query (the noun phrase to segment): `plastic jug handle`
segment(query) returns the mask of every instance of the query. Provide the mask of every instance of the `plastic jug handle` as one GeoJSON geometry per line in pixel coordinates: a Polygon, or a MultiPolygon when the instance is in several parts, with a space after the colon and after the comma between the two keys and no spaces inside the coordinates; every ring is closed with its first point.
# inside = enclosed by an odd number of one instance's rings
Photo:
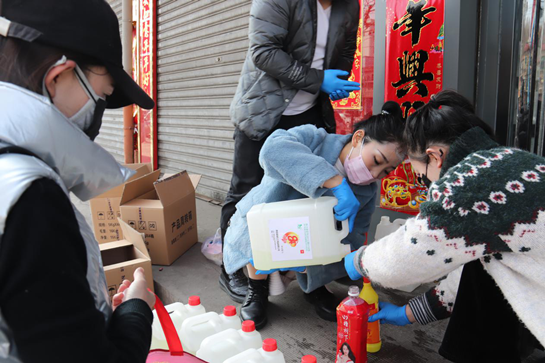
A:
{"type": "Polygon", "coordinates": [[[340,221],[335,218],[335,211],[333,207],[333,218],[335,226],[335,230],[338,232],[342,232],[343,228],[343,226],[342,221],[340,221]]]}
{"type": "Polygon", "coordinates": [[[162,328],[168,344],[170,354],[174,356],[180,356],[184,355],[184,351],[181,342],[171,318],[169,314],[165,308],[162,302],[156,294],[155,308],[162,328]]]}

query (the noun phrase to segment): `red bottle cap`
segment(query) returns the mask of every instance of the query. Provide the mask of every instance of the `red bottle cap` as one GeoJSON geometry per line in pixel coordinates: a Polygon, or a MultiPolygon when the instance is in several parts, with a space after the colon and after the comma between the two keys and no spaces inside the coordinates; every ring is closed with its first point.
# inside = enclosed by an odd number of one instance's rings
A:
{"type": "Polygon", "coordinates": [[[277,342],[276,340],[271,338],[268,338],[263,341],[263,345],[262,347],[264,351],[268,352],[272,352],[277,350],[277,342]]]}
{"type": "Polygon", "coordinates": [[[188,302],[190,306],[197,306],[201,304],[199,296],[190,296],[188,302]]]}
{"type": "Polygon", "coordinates": [[[371,282],[367,277],[363,277],[364,284],[365,283],[371,283],[371,282]]]}
{"type": "Polygon", "coordinates": [[[305,355],[307,356],[303,356],[302,359],[301,363],[317,363],[317,358],[315,356],[311,355],[305,355]]]}
{"type": "Polygon", "coordinates": [[[236,314],[236,310],[235,306],[228,305],[230,306],[225,306],[223,311],[224,315],[229,317],[231,316],[235,316],[236,314]]]}
{"type": "Polygon", "coordinates": [[[245,332],[251,332],[255,331],[255,325],[254,321],[250,320],[247,320],[242,323],[242,331],[245,332]]]}

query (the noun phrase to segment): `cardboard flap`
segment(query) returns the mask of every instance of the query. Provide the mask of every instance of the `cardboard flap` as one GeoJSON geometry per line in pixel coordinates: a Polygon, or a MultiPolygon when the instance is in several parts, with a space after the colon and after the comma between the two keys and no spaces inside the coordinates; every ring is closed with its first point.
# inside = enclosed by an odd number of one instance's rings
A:
{"type": "Polygon", "coordinates": [[[202,176],[200,175],[194,174],[190,174],[189,176],[193,185],[194,189],[196,190],[198,185],[200,181],[202,176]]]}
{"type": "MultiPolygon", "coordinates": [[[[202,177],[202,175],[194,174],[189,174],[189,177],[195,190],[196,190],[199,183],[202,177]]],[[[163,179],[166,179],[171,177],[175,174],[167,174],[165,173],[163,177],[163,179]]]]}
{"type": "Polygon", "coordinates": [[[186,170],[181,172],[160,180],[154,183],[155,188],[160,199],[163,205],[166,206],[181,199],[194,192],[194,188],[190,178],[186,170]]]}
{"type": "Polygon", "coordinates": [[[135,247],[132,243],[126,240],[117,240],[119,241],[108,242],[100,244],[99,247],[100,251],[106,251],[122,247],[131,246],[135,247]]]}
{"type": "MultiPolygon", "coordinates": [[[[148,173],[152,172],[152,168],[151,164],[148,163],[144,164],[125,164],[125,166],[137,172],[128,180],[128,182],[136,179],[148,174],[148,173]]],[[[122,185],[117,186],[102,194],[95,198],[107,198],[120,197],[123,191],[124,184],[120,184],[122,185]]]]}
{"type": "Polygon", "coordinates": [[[121,198],[120,205],[122,205],[127,202],[138,197],[143,194],[153,189],[153,184],[158,178],[160,174],[160,170],[159,169],[155,171],[125,184],[121,198]]]}
{"type": "Polygon", "coordinates": [[[144,239],[145,235],[138,232],[129,226],[129,225],[119,218],[118,218],[125,240],[126,240],[132,243],[136,249],[138,249],[142,253],[148,258],[150,258],[149,253],[145,244],[144,239]]]}

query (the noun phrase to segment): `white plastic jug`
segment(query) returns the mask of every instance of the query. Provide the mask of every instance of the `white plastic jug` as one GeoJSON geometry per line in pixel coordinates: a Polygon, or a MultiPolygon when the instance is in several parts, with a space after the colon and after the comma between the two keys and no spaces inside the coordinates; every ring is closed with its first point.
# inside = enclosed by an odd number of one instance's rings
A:
{"type": "Polygon", "coordinates": [[[241,330],[228,329],[208,337],[202,341],[200,348],[197,352],[196,356],[209,363],[222,363],[227,359],[251,348],[258,349],[262,346],[262,341],[261,334],[255,330],[255,325],[252,320],[243,321],[241,330]]]}
{"type": "Polygon", "coordinates": [[[226,306],[224,309],[224,314],[219,315],[213,311],[186,319],[183,323],[179,333],[184,350],[194,355],[199,349],[203,340],[212,335],[231,328],[236,330],[241,329],[241,322],[239,318],[236,314],[236,308],[233,306],[226,306]]]}
{"type": "Polygon", "coordinates": [[[224,363],[285,363],[284,355],[277,349],[277,343],[275,339],[269,339],[264,339],[263,343],[262,348],[258,349],[249,349],[224,361],[224,363]]]}
{"type": "Polygon", "coordinates": [[[387,216],[382,216],[379,224],[377,225],[375,235],[375,241],[380,239],[394,232],[398,229],[405,224],[406,220],[401,218],[396,219],[392,222],[390,222],[390,218],[387,216]]]}
{"type": "Polygon", "coordinates": [[[339,261],[350,252],[350,245],[340,243],[349,233],[348,221],[339,222],[335,219],[333,209],[338,201],[333,197],[322,197],[315,199],[308,198],[270,203],[265,203],[253,206],[247,215],[247,219],[253,256],[254,265],[257,269],[265,270],[303,266],[332,264],[339,261]]]}
{"type": "MultiPolygon", "coordinates": [[[[390,218],[387,216],[382,216],[379,224],[377,225],[375,235],[375,241],[376,241],[396,231],[405,224],[406,220],[400,218],[396,219],[392,222],[390,222],[390,218]]],[[[413,284],[409,285],[396,289],[406,292],[411,292],[417,288],[421,284],[413,284]]]]}
{"type": "MultiPolygon", "coordinates": [[[[206,313],[205,308],[201,305],[199,296],[191,296],[187,305],[177,302],[164,306],[171,318],[178,333],[181,328],[183,321],[188,318],[206,313]]],[[[153,311],[152,340],[150,350],[155,349],[164,349],[168,350],[168,346],[165,335],[155,310],[153,311]]]]}

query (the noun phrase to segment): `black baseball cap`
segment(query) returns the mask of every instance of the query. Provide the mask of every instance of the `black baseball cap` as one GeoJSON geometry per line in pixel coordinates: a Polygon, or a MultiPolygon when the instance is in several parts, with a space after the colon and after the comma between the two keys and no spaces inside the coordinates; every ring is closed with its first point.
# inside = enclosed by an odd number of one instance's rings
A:
{"type": "Polygon", "coordinates": [[[117,16],[108,3],[104,0],[0,0],[0,36],[17,38],[30,42],[35,42],[76,52],[80,54],[94,58],[105,66],[115,81],[115,88],[113,94],[107,98],[107,108],[117,108],[126,106],[134,103],[145,109],[150,109],[154,107],[154,102],[123,69],[122,60],[122,49],[117,16]]]}

